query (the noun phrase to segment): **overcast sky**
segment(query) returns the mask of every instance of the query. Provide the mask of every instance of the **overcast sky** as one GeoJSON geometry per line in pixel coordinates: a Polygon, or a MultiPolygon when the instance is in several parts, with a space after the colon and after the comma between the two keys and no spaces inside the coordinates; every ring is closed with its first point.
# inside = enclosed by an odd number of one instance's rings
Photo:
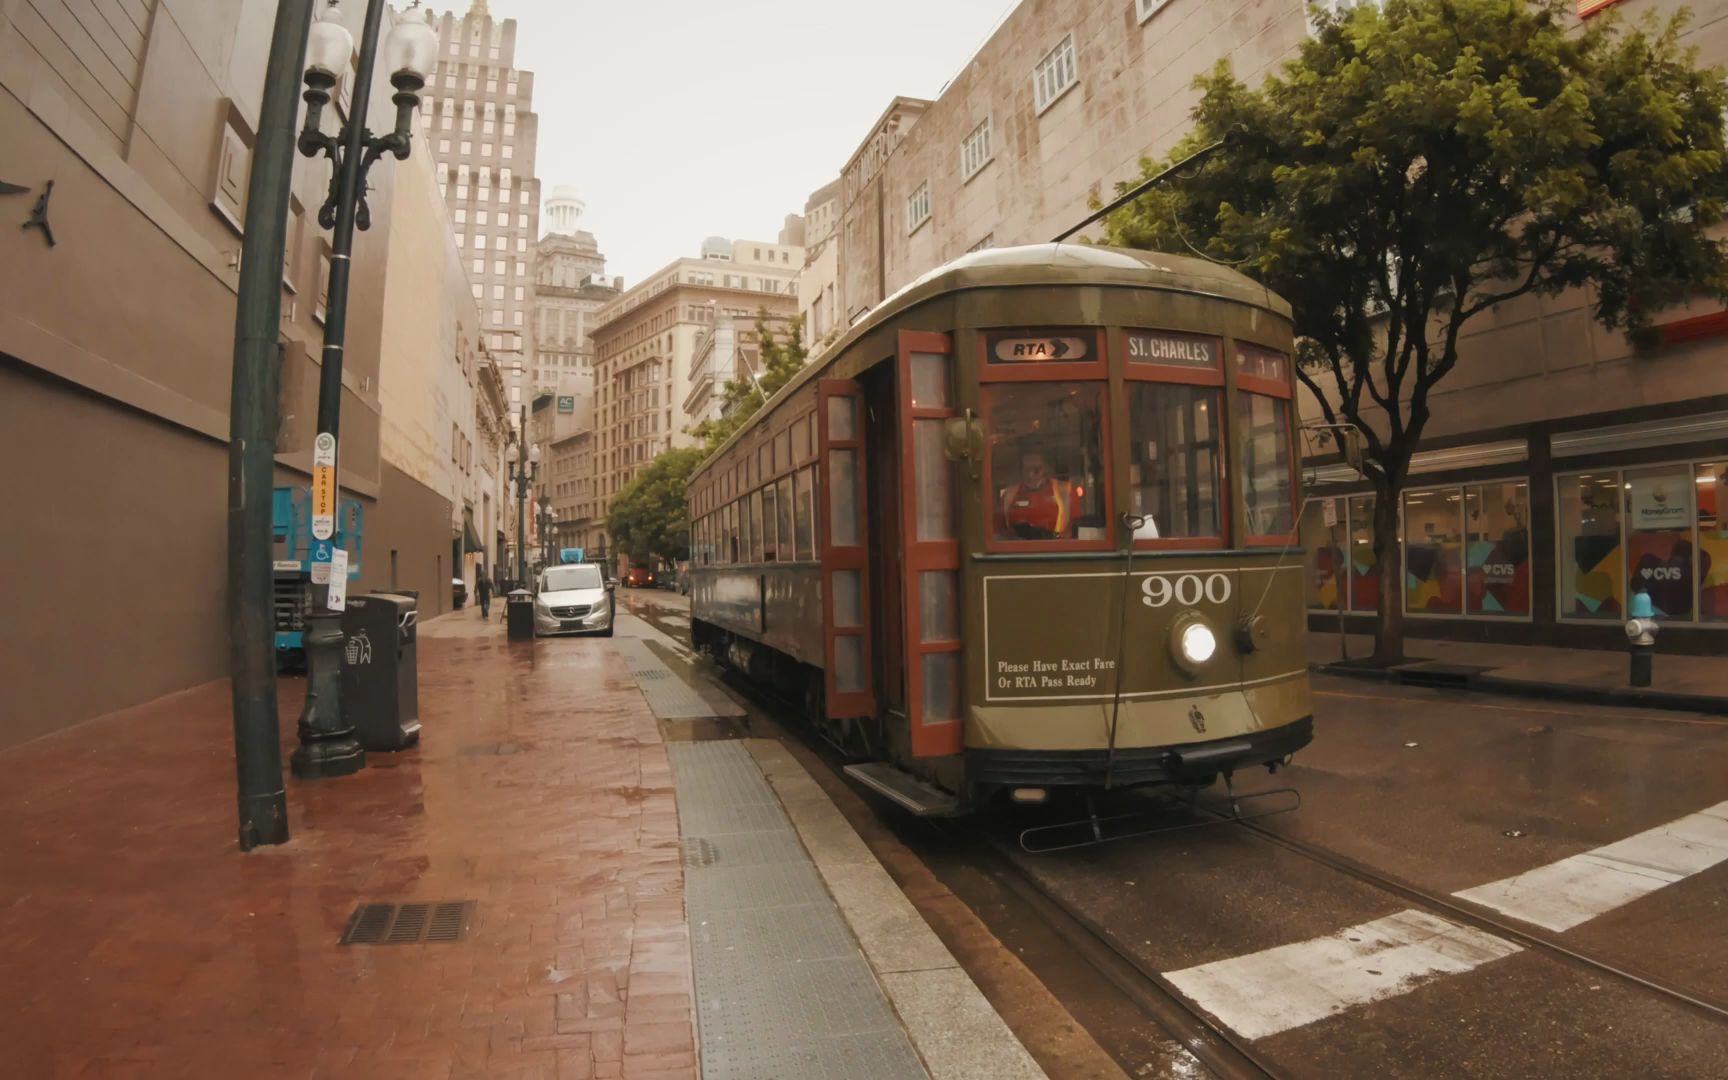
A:
{"type": "MultiPolygon", "coordinates": [[[[493,16],[518,20],[517,65],[535,73],[534,108],[540,119],[537,170],[546,196],[559,184],[575,185],[588,207],[584,220],[608,258],[608,270],[635,284],[676,257],[696,254],[703,236],[774,240],[786,213],[802,212],[806,196],[833,178],[895,94],[933,98],[983,42],[1016,0],[877,0],[864,4],[825,0],[671,0],[489,0],[493,16]]],[[[469,0],[441,0],[434,8],[464,12],[469,0]]]]}

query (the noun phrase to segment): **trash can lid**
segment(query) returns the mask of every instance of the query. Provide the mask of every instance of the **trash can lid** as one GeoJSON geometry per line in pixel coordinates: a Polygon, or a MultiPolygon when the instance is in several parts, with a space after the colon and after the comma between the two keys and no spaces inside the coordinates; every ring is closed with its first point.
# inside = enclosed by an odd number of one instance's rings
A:
{"type": "Polygon", "coordinates": [[[532,593],[528,590],[523,588],[519,588],[511,591],[508,595],[512,599],[519,597],[526,599],[532,599],[532,593]]]}

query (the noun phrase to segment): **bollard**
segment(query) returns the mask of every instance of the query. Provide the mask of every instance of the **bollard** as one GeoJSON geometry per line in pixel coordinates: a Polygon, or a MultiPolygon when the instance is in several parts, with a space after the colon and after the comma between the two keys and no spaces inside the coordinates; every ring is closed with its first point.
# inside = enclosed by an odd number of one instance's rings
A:
{"type": "Polygon", "coordinates": [[[1658,630],[1653,607],[1647,591],[1641,589],[1633,594],[1630,609],[1630,618],[1625,625],[1630,647],[1630,686],[1635,687],[1648,687],[1652,685],[1655,636],[1658,630]]]}

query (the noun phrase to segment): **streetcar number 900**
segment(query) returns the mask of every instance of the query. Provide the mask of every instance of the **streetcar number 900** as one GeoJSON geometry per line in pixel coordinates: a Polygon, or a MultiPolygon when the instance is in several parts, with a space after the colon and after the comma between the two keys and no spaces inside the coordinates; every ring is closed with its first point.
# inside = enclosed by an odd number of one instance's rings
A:
{"type": "Polygon", "coordinates": [[[1196,605],[1203,599],[1213,604],[1224,604],[1231,596],[1232,586],[1229,577],[1221,572],[1203,576],[1193,574],[1185,574],[1176,576],[1154,575],[1148,577],[1142,582],[1143,603],[1150,607],[1162,607],[1173,601],[1186,606],[1196,605]]]}

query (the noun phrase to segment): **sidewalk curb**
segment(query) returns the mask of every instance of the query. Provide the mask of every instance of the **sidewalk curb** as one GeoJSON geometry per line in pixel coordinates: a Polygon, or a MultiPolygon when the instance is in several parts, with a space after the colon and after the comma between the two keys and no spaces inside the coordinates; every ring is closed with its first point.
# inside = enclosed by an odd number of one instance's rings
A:
{"type": "MultiPolygon", "coordinates": [[[[1629,688],[1609,688],[1513,679],[1483,674],[1465,676],[1463,691],[1567,701],[1586,704],[1692,712],[1716,716],[1728,716],[1728,698],[1711,696],[1629,688]]],[[[1393,669],[1374,669],[1325,663],[1310,664],[1311,672],[1365,680],[1404,684],[1400,671],[1393,669]]]]}
{"type": "Polygon", "coordinates": [[[933,1080],[1033,1080],[1047,1076],[822,789],[785,747],[773,739],[745,739],[746,747],[776,793],[933,1080]]]}

